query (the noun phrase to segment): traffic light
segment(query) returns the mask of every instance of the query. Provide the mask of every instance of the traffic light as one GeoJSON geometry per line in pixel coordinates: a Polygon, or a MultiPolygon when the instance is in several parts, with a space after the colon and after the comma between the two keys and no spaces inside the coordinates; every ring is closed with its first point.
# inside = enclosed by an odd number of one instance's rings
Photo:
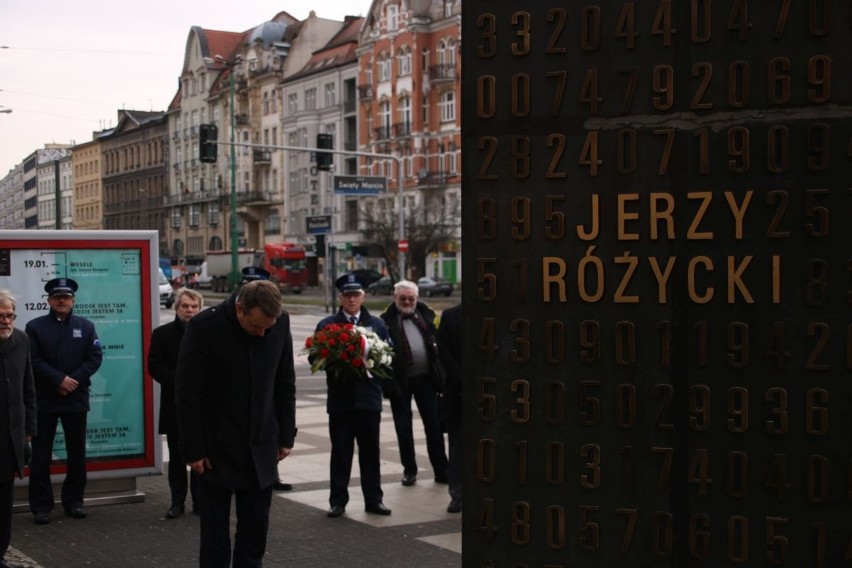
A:
{"type": "Polygon", "coordinates": [[[333,154],[329,152],[324,152],[320,149],[333,149],[333,136],[330,134],[318,133],[316,140],[317,151],[316,153],[317,169],[323,171],[329,171],[333,161],[333,154]]]}
{"type": "Polygon", "coordinates": [[[199,148],[199,158],[202,163],[216,163],[218,155],[218,147],[217,143],[218,137],[218,129],[216,125],[212,124],[201,124],[199,128],[199,137],[200,141],[199,148]]]}

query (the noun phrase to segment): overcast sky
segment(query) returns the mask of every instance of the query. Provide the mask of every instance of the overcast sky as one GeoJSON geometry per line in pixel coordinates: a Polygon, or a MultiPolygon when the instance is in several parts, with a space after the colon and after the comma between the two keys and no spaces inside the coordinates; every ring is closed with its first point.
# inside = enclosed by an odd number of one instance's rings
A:
{"type": "Polygon", "coordinates": [[[32,152],[46,143],[81,143],[92,139],[92,132],[115,125],[118,109],[149,110],[166,110],[177,89],[187,38],[191,27],[241,32],[267,21],[283,10],[298,19],[306,18],[312,5],[320,18],[340,20],[346,15],[367,15],[371,0],[322,0],[315,2],[287,0],[206,0],[201,3],[182,0],[149,0],[143,3],[125,3],[112,0],[43,0],[36,4],[23,0],[0,0],[0,111],[12,108],[12,113],[0,113],[0,179],[32,152]]]}

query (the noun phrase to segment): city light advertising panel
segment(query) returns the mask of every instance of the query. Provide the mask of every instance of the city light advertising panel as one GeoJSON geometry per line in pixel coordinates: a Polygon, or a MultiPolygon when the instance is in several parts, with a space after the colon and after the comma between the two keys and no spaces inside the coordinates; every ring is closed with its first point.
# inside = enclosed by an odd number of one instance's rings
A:
{"type": "MultiPolygon", "coordinates": [[[[159,303],[155,283],[157,261],[157,233],[152,231],[0,231],[0,289],[10,290],[17,302],[16,327],[23,330],[30,320],[48,313],[49,307],[43,285],[55,277],[73,278],[80,285],[75,297],[74,313],[94,322],[103,350],[103,363],[91,380],[86,449],[88,472],[98,472],[93,477],[118,477],[159,471],[160,452],[155,451],[152,385],[147,379],[145,363],[154,317],[158,318],[159,303]]],[[[64,473],[66,455],[63,430],[58,428],[54,448],[53,473],[64,473]]]]}

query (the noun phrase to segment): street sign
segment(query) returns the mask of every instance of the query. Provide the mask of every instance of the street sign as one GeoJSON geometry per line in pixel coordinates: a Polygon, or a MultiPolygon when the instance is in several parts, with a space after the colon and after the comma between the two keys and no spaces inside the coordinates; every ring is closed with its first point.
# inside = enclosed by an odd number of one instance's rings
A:
{"type": "Polygon", "coordinates": [[[400,252],[407,252],[409,247],[408,244],[408,240],[406,239],[400,239],[398,242],[398,248],[400,252]]]}
{"type": "Polygon", "coordinates": [[[387,178],[376,176],[360,176],[334,175],[332,181],[332,186],[335,194],[352,195],[377,195],[387,192],[387,178]]]}
{"type": "Polygon", "coordinates": [[[321,215],[317,216],[310,216],[306,217],[306,232],[310,234],[326,234],[331,232],[331,215],[321,215]]]}

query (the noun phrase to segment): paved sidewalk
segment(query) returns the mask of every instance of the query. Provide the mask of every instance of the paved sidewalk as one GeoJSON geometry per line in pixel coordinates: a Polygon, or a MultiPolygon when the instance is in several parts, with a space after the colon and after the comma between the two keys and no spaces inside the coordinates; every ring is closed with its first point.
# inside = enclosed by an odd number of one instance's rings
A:
{"type": "MultiPolygon", "coordinates": [[[[294,491],[275,493],[271,510],[269,537],[264,566],[382,568],[411,567],[426,568],[461,567],[461,516],[445,512],[449,499],[446,485],[433,483],[421,423],[415,412],[414,429],[420,472],[416,486],[403,488],[400,483],[402,473],[390,409],[386,402],[382,418],[381,445],[384,503],[394,511],[389,518],[365,513],[356,458],[350,485],[351,499],[344,517],[327,519],[329,452],[324,378],[311,374],[305,358],[297,355],[297,423],[299,430],[293,455],[279,464],[281,479],[294,485],[294,491]]],[[[12,545],[6,560],[28,568],[60,568],[95,567],[99,568],[190,567],[198,564],[199,518],[191,513],[171,521],[164,518],[170,499],[166,476],[139,477],[137,489],[145,494],[145,502],[87,507],[89,518],[78,520],[62,516],[61,508],[53,512],[49,526],[35,525],[29,512],[14,514],[12,545]]],[[[304,314],[293,313],[292,330],[297,353],[322,314],[319,310],[306,309],[304,314]]],[[[164,443],[164,462],[169,457],[164,443]]]]}

